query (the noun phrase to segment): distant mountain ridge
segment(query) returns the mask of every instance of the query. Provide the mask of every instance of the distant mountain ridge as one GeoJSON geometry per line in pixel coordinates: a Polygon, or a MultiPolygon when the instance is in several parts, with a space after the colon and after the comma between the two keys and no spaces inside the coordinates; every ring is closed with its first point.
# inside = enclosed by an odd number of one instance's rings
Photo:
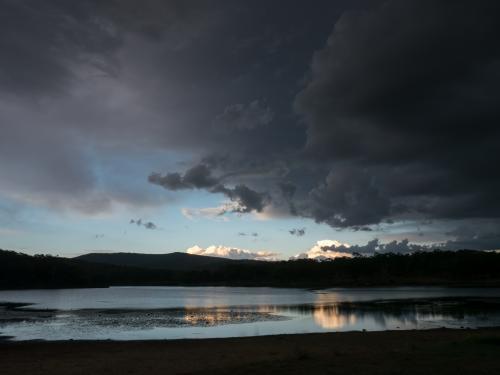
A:
{"type": "Polygon", "coordinates": [[[110,265],[132,267],[178,271],[188,271],[215,270],[227,265],[245,262],[256,262],[254,261],[238,260],[216,257],[195,255],[179,252],[160,254],[128,253],[121,252],[116,253],[91,253],[72,258],[76,260],[110,265]]]}

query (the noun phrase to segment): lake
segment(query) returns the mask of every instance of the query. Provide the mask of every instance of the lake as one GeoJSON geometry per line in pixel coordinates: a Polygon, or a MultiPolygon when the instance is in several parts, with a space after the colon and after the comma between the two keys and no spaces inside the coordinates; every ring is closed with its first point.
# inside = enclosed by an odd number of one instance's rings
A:
{"type": "Polygon", "coordinates": [[[500,326],[500,288],[451,288],[429,287],[367,288],[337,288],[321,290],[266,288],[212,287],[113,287],[98,289],[76,289],[0,291],[0,336],[14,340],[64,340],[68,339],[93,340],[169,339],[250,336],[282,334],[362,330],[372,331],[381,330],[448,328],[470,328],[500,326]]]}

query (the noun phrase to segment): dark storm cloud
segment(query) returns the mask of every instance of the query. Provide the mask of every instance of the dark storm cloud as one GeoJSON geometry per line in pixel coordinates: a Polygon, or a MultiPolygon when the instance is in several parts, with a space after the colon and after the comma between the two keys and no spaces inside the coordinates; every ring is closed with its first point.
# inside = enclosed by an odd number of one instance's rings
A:
{"type": "Polygon", "coordinates": [[[31,0],[2,0],[0,16],[0,45],[2,49],[2,58],[0,64],[0,82],[3,88],[15,93],[32,95],[62,93],[77,79],[75,71],[78,67],[84,65],[93,67],[97,73],[115,75],[119,74],[120,63],[115,53],[124,43],[127,32],[136,33],[146,38],[158,40],[169,30],[176,29],[176,43],[185,43],[195,36],[197,28],[202,28],[211,12],[211,8],[206,1],[191,0],[189,7],[185,2],[178,0],[146,0],[139,3],[132,0],[119,1],[115,0],[84,0],[76,2],[68,2],[56,0],[41,1],[31,0]]]}
{"type": "Polygon", "coordinates": [[[500,25],[497,21],[500,5],[495,1],[410,1],[388,1],[372,10],[345,13],[337,22],[324,48],[316,52],[312,61],[310,79],[295,100],[295,108],[304,118],[307,128],[306,154],[318,161],[330,160],[333,166],[324,182],[310,191],[306,206],[299,213],[334,226],[363,226],[401,215],[420,215],[443,219],[455,219],[471,217],[499,217],[500,202],[495,196],[500,187],[500,177],[490,169],[500,162],[499,145],[500,107],[495,104],[499,99],[497,87],[500,83],[500,48],[497,41],[500,36],[500,25]]]}
{"type": "Polygon", "coordinates": [[[267,194],[258,192],[242,184],[238,184],[233,187],[226,186],[222,183],[223,177],[214,177],[210,168],[204,164],[199,164],[187,170],[183,175],[176,173],[168,173],[164,175],[157,173],[153,173],[148,177],[148,181],[153,184],[158,185],[168,190],[197,189],[205,189],[212,193],[220,193],[224,195],[232,201],[237,203],[238,205],[232,208],[232,212],[246,213],[254,211],[261,212],[268,203],[269,198],[267,194]]]}
{"type": "Polygon", "coordinates": [[[320,1],[315,8],[303,7],[302,2],[289,2],[285,13],[281,4],[253,3],[242,1],[147,1],[85,0],[77,2],[21,0],[0,0],[0,106],[2,133],[0,141],[14,150],[0,160],[1,169],[9,178],[2,178],[1,187],[10,195],[20,199],[16,186],[24,185],[22,200],[93,213],[110,209],[117,201],[138,204],[161,204],[162,200],[146,192],[116,196],[115,191],[102,191],[101,181],[109,176],[97,173],[105,153],[126,155],[131,149],[154,153],[163,150],[192,153],[196,159],[215,154],[231,154],[234,159],[245,161],[235,171],[247,175],[255,160],[267,171],[280,162],[274,155],[284,160],[304,141],[302,127],[290,125],[290,102],[295,92],[295,87],[313,50],[321,46],[323,37],[344,5],[320,1]],[[219,121],[235,131],[214,132],[213,125],[219,121]]]}
{"type": "Polygon", "coordinates": [[[454,250],[462,249],[485,250],[500,250],[500,220],[482,220],[463,223],[446,234],[454,238],[445,243],[444,248],[454,250]]]}
{"type": "Polygon", "coordinates": [[[168,173],[162,176],[161,174],[155,173],[151,174],[148,178],[149,182],[163,187],[168,190],[197,189],[212,188],[219,184],[219,179],[212,176],[212,173],[208,166],[204,164],[199,164],[187,170],[183,176],[178,173],[168,173]]]}
{"type": "Polygon", "coordinates": [[[72,82],[77,64],[107,65],[110,57],[108,51],[114,49],[117,41],[97,20],[83,1],[71,6],[62,2],[14,1],[0,1],[0,169],[1,190],[8,196],[27,197],[27,201],[36,202],[45,201],[49,207],[58,208],[68,205],[88,213],[94,213],[111,205],[107,196],[92,193],[96,182],[85,157],[76,146],[64,127],[52,132],[52,121],[44,113],[42,103],[33,104],[42,97],[61,95],[72,82]],[[73,199],[77,194],[80,199],[73,199]]]}
{"type": "Polygon", "coordinates": [[[303,211],[306,215],[308,210],[312,218],[319,222],[325,222],[334,227],[356,227],[378,223],[390,213],[390,204],[389,200],[381,195],[375,183],[367,173],[353,168],[339,168],[331,171],[327,177],[325,182],[309,192],[308,206],[303,211]]]}
{"type": "Polygon", "coordinates": [[[324,48],[315,54],[312,64],[311,80],[297,98],[296,107],[308,120],[308,147],[311,152],[331,158],[367,158],[373,161],[384,160],[424,158],[443,154],[441,140],[449,140],[450,130],[462,141],[453,147],[463,146],[463,138],[484,137],[478,130],[494,134],[499,111],[492,105],[496,100],[495,83],[498,78],[497,67],[500,50],[496,42],[500,29],[496,18],[499,8],[498,2],[490,1],[475,3],[468,1],[409,1],[389,1],[378,9],[371,12],[345,14],[337,23],[324,48]],[[480,118],[479,128],[474,132],[458,127],[480,118]],[[423,143],[427,146],[425,155],[421,155],[423,143]]]}
{"type": "Polygon", "coordinates": [[[154,184],[159,185],[169,190],[178,190],[187,189],[193,187],[188,185],[183,182],[183,177],[178,173],[169,173],[163,176],[158,173],[153,173],[148,177],[148,181],[154,184]]]}
{"type": "MultiPolygon", "coordinates": [[[[124,47],[125,25],[118,25],[114,12],[109,11],[114,2],[85,0],[74,3],[52,0],[42,2],[26,0],[17,1],[1,0],[0,5],[0,189],[3,197],[16,201],[45,206],[58,210],[69,210],[92,214],[110,210],[116,204],[144,206],[161,204],[164,200],[126,186],[116,187],[110,180],[100,181],[95,172],[101,148],[119,144],[121,153],[132,145],[131,140],[137,137],[137,123],[151,122],[143,109],[129,110],[135,106],[119,102],[123,90],[121,69],[124,65],[117,53],[124,47]]],[[[129,19],[138,16],[130,14],[129,19]]]]}
{"type": "Polygon", "coordinates": [[[465,249],[478,250],[500,250],[500,234],[497,230],[497,232],[493,232],[484,234],[480,236],[471,236],[469,237],[462,235],[456,240],[451,240],[446,242],[443,247],[444,249],[455,250],[465,249]]]}
{"type": "Polygon", "coordinates": [[[233,210],[236,212],[245,213],[254,211],[261,212],[268,203],[268,194],[258,192],[244,185],[239,184],[233,188],[229,188],[223,185],[217,185],[211,192],[217,193],[221,193],[227,196],[230,200],[239,204],[239,206],[233,210]]]}
{"type": "Polygon", "coordinates": [[[293,197],[298,187],[289,181],[282,181],[278,183],[278,187],[280,190],[282,194],[287,200],[291,200],[293,197]]]}
{"type": "MultiPolygon", "coordinates": [[[[250,171],[264,154],[261,165],[272,165],[280,157],[262,148],[255,152],[259,141],[273,139],[272,145],[287,161],[287,171],[276,185],[290,214],[308,217],[335,227],[366,231],[371,230],[370,225],[393,221],[401,217],[423,216],[447,220],[468,217],[498,217],[499,204],[492,204],[500,184],[499,178],[491,175],[489,164],[497,158],[498,130],[495,124],[500,117],[494,103],[497,98],[494,82],[500,82],[497,72],[499,49],[494,42],[499,31],[494,14],[498,6],[493,2],[474,4],[468,2],[390,1],[362,11],[346,12],[336,23],[325,47],[314,54],[309,80],[295,100],[295,108],[304,117],[307,128],[305,154],[311,158],[306,162],[299,160],[300,154],[290,154],[275,137],[261,137],[265,134],[257,131],[258,141],[246,134],[241,149],[232,155],[233,165],[217,165],[231,172],[239,155],[249,156],[239,164],[242,170],[250,171]]],[[[224,123],[224,128],[258,130],[258,126],[241,125],[243,115],[252,105],[229,105],[216,119],[224,123]]],[[[242,145],[241,135],[228,132],[217,141],[231,145],[242,145]]],[[[281,129],[279,123],[270,125],[274,135],[281,129]]],[[[268,181],[257,182],[264,186],[268,181]]]]}
{"type": "Polygon", "coordinates": [[[216,131],[218,130],[226,132],[251,130],[257,127],[268,125],[272,121],[274,114],[270,108],[259,102],[259,100],[255,100],[247,105],[241,104],[236,104],[226,107],[222,113],[216,116],[214,123],[214,127],[216,131]]]}
{"type": "Polygon", "coordinates": [[[0,46],[1,50],[0,73],[0,84],[3,90],[12,93],[32,95],[52,93],[62,93],[74,77],[73,70],[79,64],[86,63],[106,70],[110,69],[111,58],[110,53],[119,45],[119,40],[108,23],[95,12],[95,4],[91,1],[81,1],[73,3],[57,1],[18,1],[2,0],[0,4],[0,46]]]}

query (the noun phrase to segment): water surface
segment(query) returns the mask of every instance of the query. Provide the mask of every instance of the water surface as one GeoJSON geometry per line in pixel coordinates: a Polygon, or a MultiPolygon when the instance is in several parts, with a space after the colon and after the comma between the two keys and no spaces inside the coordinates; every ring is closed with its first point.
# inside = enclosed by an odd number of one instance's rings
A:
{"type": "Polygon", "coordinates": [[[441,327],[460,328],[473,328],[500,325],[500,288],[408,288],[338,288],[316,291],[299,289],[210,287],[116,287],[99,289],[28,290],[20,291],[0,291],[0,335],[10,336],[15,340],[113,339],[117,340],[195,338],[247,336],[275,334],[362,330],[425,329],[441,327]]]}

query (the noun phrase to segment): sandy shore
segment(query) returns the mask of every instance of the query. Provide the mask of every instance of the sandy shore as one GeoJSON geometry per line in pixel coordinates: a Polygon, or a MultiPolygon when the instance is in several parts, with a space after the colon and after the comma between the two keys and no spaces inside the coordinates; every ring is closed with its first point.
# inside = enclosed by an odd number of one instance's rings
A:
{"type": "Polygon", "coordinates": [[[16,342],[0,342],[0,373],[4,375],[17,374],[226,374],[385,374],[483,374],[500,374],[500,328],[474,330],[447,330],[333,333],[224,339],[119,342],[114,341],[16,342]]]}

